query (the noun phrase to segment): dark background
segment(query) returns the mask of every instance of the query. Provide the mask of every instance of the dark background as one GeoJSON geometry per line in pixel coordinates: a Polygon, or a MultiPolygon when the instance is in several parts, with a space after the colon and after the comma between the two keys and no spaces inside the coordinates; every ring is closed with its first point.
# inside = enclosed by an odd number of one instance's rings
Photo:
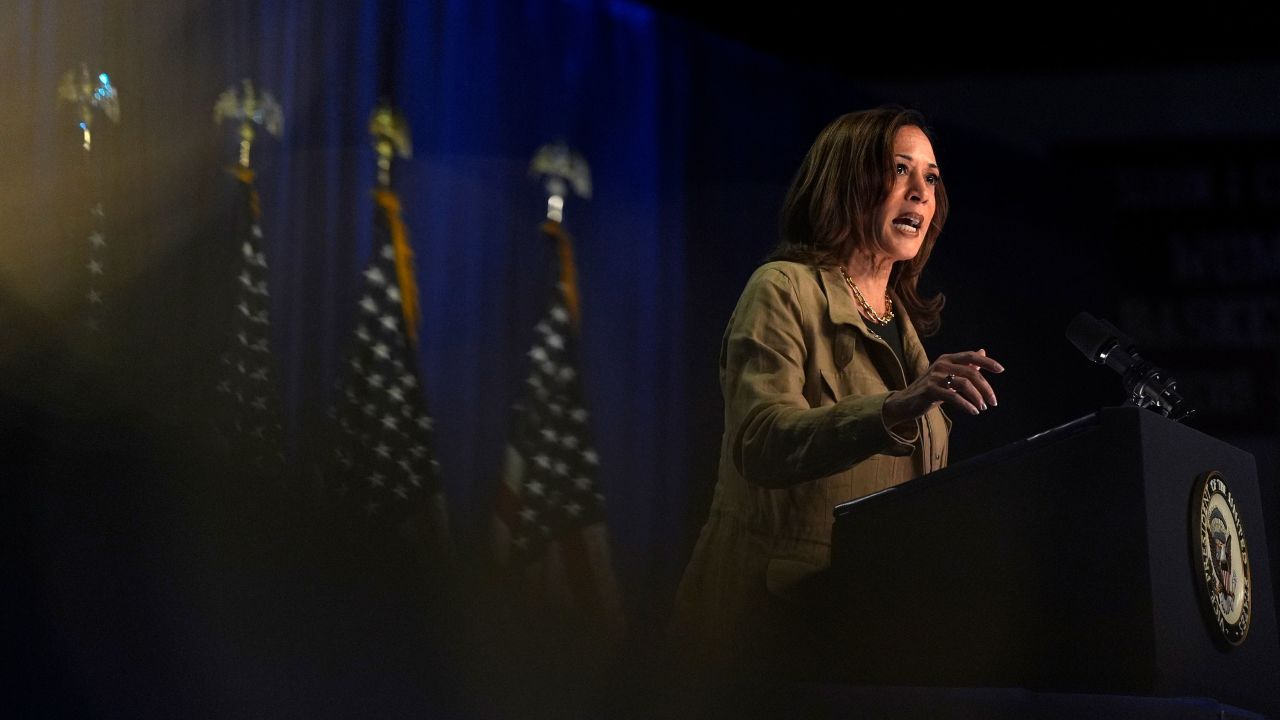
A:
{"type": "Polygon", "coordinates": [[[561,716],[607,695],[617,712],[643,716],[643,705],[600,674],[642,675],[711,495],[722,423],[717,371],[720,336],[743,283],[775,241],[776,211],[791,175],[815,134],[837,114],[887,101],[918,107],[931,121],[954,209],[922,284],[950,300],[929,353],[982,346],[1009,368],[996,382],[1002,405],[979,418],[956,417],[951,459],[960,461],[1123,400],[1118,376],[1081,358],[1062,333],[1081,309],[1134,334],[1145,357],[1168,370],[1199,413],[1188,424],[1255,454],[1268,516],[1276,519],[1280,428],[1280,54],[1266,35],[1270,19],[1229,5],[1176,17],[1170,10],[1077,5],[984,15],[962,9],[886,6],[839,13],[802,2],[753,10],[620,2],[370,3],[325,7],[283,2],[84,3],[24,0],[4,6],[4,67],[15,78],[0,134],[7,156],[0,196],[0,422],[16,614],[9,615],[27,715],[85,717],[408,714],[496,717],[561,716]],[[207,119],[217,93],[246,74],[277,90],[292,132],[255,146],[273,274],[273,328],[295,473],[304,477],[369,241],[367,107],[390,94],[414,122],[417,155],[396,170],[424,291],[423,366],[459,543],[480,558],[497,468],[542,283],[539,249],[529,243],[543,200],[525,172],[533,148],[559,135],[582,147],[596,174],[597,197],[569,208],[584,296],[583,375],[593,412],[615,558],[633,628],[628,654],[593,668],[590,653],[553,630],[513,632],[506,599],[415,568],[382,549],[360,547],[311,516],[308,503],[274,497],[251,508],[220,466],[202,395],[220,339],[233,251],[222,239],[232,195],[221,171],[234,147],[207,119]],[[94,339],[79,332],[82,262],[75,211],[92,192],[78,166],[77,135],[51,99],[61,71],[83,58],[111,68],[124,99],[125,123],[99,127],[98,189],[113,212],[114,332],[94,339]]]}

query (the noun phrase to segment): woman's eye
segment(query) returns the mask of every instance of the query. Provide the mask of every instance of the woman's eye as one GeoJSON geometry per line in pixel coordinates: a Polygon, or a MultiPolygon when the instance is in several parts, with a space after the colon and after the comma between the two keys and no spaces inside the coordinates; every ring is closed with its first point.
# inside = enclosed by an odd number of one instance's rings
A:
{"type": "Polygon", "coordinates": [[[926,182],[931,185],[937,185],[940,181],[940,177],[935,174],[931,174],[926,176],[926,182]]]}
{"type": "Polygon", "coordinates": [[[895,170],[896,174],[901,175],[905,175],[907,172],[907,167],[903,164],[895,164],[895,170]]]}

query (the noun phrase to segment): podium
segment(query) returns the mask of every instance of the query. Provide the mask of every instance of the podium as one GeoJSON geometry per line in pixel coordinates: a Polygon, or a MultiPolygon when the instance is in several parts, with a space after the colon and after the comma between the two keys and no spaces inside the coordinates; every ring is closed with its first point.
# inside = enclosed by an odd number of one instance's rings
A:
{"type": "MultiPolygon", "coordinates": [[[[1055,429],[836,508],[828,587],[835,610],[829,618],[832,678],[855,686],[1021,688],[1039,692],[1207,698],[1280,718],[1280,646],[1256,464],[1251,454],[1145,409],[1108,408],[1055,429]],[[1247,554],[1249,603],[1246,635],[1235,639],[1217,623],[1201,549],[1203,479],[1213,472],[1230,494],[1247,554]]],[[[1232,602],[1217,606],[1239,625],[1245,583],[1237,561],[1233,581],[1214,567],[1222,581],[1235,583],[1232,602]]]]}

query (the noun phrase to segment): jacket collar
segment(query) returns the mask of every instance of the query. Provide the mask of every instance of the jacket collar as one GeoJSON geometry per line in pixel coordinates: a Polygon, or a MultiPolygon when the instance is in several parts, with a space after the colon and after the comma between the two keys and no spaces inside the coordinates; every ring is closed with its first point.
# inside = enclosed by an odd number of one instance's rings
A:
{"type": "Polygon", "coordinates": [[[837,325],[850,325],[869,337],[871,333],[854,304],[853,299],[847,289],[847,284],[838,268],[833,266],[820,266],[818,271],[828,303],[828,313],[832,322],[837,325]]]}
{"type": "MultiPolygon", "coordinates": [[[[833,266],[820,266],[817,271],[828,302],[828,314],[833,324],[850,326],[863,335],[866,341],[887,346],[883,340],[869,328],[856,306],[842,274],[838,268],[833,266]]],[[[921,341],[896,294],[891,293],[895,308],[902,320],[900,325],[907,364],[906,371],[908,382],[925,371],[929,363],[921,341]]]]}

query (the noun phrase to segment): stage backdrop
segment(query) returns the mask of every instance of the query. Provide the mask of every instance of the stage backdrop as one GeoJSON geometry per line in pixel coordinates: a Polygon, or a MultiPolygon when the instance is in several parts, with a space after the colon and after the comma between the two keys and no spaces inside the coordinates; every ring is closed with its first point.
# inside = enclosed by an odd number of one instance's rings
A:
{"type": "MultiPolygon", "coordinates": [[[[104,705],[189,715],[193,687],[224,694],[225,708],[307,705],[275,693],[282,684],[313,688],[387,651],[416,668],[416,647],[384,648],[356,637],[396,637],[397,602],[378,596],[372,631],[315,640],[324,604],[362,590],[359,579],[317,593],[307,581],[281,590],[284,575],[333,581],[314,553],[297,572],[284,552],[247,577],[218,554],[232,544],[239,560],[278,540],[258,524],[251,540],[235,540],[236,494],[196,473],[174,480],[209,421],[209,395],[233,306],[239,248],[234,239],[236,135],[212,119],[217,96],[248,77],[283,107],[283,135],[259,134],[253,150],[269,285],[270,338],[281,395],[288,466],[298,485],[306,487],[325,451],[324,416],[341,369],[374,239],[374,157],[367,130],[369,112],[383,98],[403,111],[413,133],[413,156],[391,169],[416,262],[422,312],[418,356],[454,538],[465,558],[483,554],[515,401],[520,397],[549,278],[543,190],[527,170],[540,145],[564,140],[591,164],[592,199],[568,198],[564,227],[574,238],[582,314],[579,369],[621,593],[634,638],[660,635],[679,575],[709,504],[722,423],[717,361],[721,333],[744,282],[776,240],[776,216],[786,184],[818,130],[840,113],[891,100],[921,106],[934,121],[954,211],[922,285],[950,297],[941,334],[925,342],[930,354],[985,346],[1011,370],[998,380],[1002,406],[982,419],[956,418],[953,461],[1024,437],[1120,400],[1119,379],[1079,358],[1062,331],[1080,309],[1134,326],[1157,314],[1148,298],[1184,289],[1128,279],[1141,271],[1119,230],[1135,221],[1121,161],[1105,142],[1027,148],[1024,127],[965,125],[927,94],[890,97],[866,91],[858,76],[784,62],[626,0],[485,0],[364,2],[13,0],[0,7],[0,143],[6,158],[0,170],[0,407],[7,466],[19,468],[14,511],[26,584],[22,635],[68,711],[104,705]],[[73,109],[57,102],[61,75],[83,61],[91,74],[106,72],[119,94],[120,123],[96,115],[89,164],[73,109]],[[282,602],[262,614],[263,587],[306,598],[298,611],[282,602]],[[259,659],[250,663],[228,637],[253,646],[259,659]]],[[[1256,398],[1274,398],[1274,326],[1261,332],[1270,355],[1211,410],[1205,430],[1263,456],[1264,484],[1274,480],[1275,414],[1256,398]]],[[[409,707],[417,696],[388,673],[370,672],[362,700],[384,692],[409,707]]],[[[1258,291],[1274,309],[1274,243],[1262,244],[1258,291]]],[[[1183,359],[1167,332],[1150,357],[1176,373],[1183,359]]],[[[999,106],[1009,99],[991,91],[961,101],[999,106]]],[[[1150,142],[1145,156],[1182,149],[1150,142]]],[[[867,51],[868,74],[888,59],[867,51]]]]}

